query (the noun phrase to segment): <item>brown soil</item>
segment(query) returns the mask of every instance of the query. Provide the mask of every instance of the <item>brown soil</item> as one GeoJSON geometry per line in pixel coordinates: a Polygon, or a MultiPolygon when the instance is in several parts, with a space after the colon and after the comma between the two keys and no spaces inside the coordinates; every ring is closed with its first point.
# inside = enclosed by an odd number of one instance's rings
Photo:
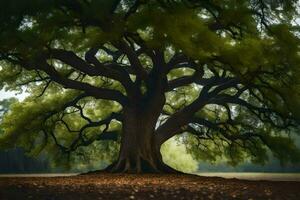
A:
{"type": "Polygon", "coordinates": [[[243,199],[247,200],[254,199],[291,199],[300,200],[300,182],[283,182],[261,181],[249,181],[233,179],[227,179],[211,177],[202,177],[191,175],[145,174],[141,175],[125,174],[114,174],[102,173],[100,174],[93,174],[68,177],[51,177],[47,178],[37,177],[33,178],[28,177],[24,178],[0,178],[0,200],[13,199],[62,199],[66,200],[89,199],[106,199],[110,200],[121,199],[156,199],[154,200],[166,199],[170,200],[177,199],[243,199]]]}

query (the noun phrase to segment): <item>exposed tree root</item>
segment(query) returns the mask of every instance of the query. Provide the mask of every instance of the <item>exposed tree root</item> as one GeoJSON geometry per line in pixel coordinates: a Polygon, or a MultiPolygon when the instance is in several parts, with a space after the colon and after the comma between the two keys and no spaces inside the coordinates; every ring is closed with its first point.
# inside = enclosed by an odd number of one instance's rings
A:
{"type": "Polygon", "coordinates": [[[113,173],[134,173],[138,174],[149,173],[157,173],[178,174],[183,174],[183,172],[181,172],[169,166],[162,162],[157,162],[156,166],[152,163],[151,165],[149,162],[142,159],[139,159],[139,161],[135,163],[131,163],[129,159],[122,159],[111,164],[104,169],[100,170],[93,171],[85,173],[83,174],[93,174],[106,172],[113,173]]]}

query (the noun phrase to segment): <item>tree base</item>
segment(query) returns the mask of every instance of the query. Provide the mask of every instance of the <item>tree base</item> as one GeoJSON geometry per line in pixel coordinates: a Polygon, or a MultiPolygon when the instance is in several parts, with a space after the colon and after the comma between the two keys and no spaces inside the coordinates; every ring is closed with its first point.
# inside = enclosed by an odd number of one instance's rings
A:
{"type": "Polygon", "coordinates": [[[169,166],[162,162],[159,162],[156,164],[151,163],[142,159],[141,158],[139,162],[133,164],[127,159],[123,159],[123,160],[115,162],[110,165],[103,170],[104,171],[114,173],[138,173],[136,174],[145,173],[166,173],[177,174],[181,174],[184,172],[181,172],[169,166]]]}
{"type": "Polygon", "coordinates": [[[86,175],[104,173],[120,173],[139,174],[186,174],[173,168],[163,163],[160,163],[159,166],[157,166],[154,168],[147,163],[148,162],[144,162],[140,163],[142,164],[141,170],[137,170],[136,168],[126,168],[124,164],[120,165],[118,165],[118,162],[114,162],[105,168],[101,170],[89,171],[91,172],[84,173],[81,175],[86,175]]]}

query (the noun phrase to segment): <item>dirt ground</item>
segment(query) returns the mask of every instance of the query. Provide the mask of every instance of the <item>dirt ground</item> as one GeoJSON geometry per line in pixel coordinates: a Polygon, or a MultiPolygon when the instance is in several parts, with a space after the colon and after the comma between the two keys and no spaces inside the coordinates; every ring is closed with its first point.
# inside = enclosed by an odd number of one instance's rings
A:
{"type": "Polygon", "coordinates": [[[0,200],[12,200],[35,199],[43,200],[58,199],[70,200],[85,199],[89,200],[104,199],[110,200],[121,199],[156,199],[154,200],[166,199],[170,200],[177,199],[236,199],[250,200],[259,199],[277,199],[279,200],[290,199],[300,200],[300,182],[249,181],[233,179],[228,179],[213,177],[203,177],[191,175],[144,174],[142,175],[124,174],[114,174],[102,173],[100,174],[81,175],[68,177],[38,177],[0,178],[0,200]]]}

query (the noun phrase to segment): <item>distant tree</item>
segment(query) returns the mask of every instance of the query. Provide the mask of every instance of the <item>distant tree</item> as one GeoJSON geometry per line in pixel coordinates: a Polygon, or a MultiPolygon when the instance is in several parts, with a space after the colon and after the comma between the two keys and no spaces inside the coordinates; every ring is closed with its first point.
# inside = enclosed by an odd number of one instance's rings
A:
{"type": "Polygon", "coordinates": [[[25,90],[32,95],[22,102],[14,104],[2,123],[4,133],[1,139],[1,146],[18,145],[31,150],[36,154],[42,151],[52,152],[54,159],[58,155],[73,155],[72,152],[86,156],[90,155],[89,147],[101,147],[98,153],[119,151],[118,158],[106,170],[125,172],[170,172],[174,170],[163,163],[160,148],[165,141],[174,136],[183,134],[180,139],[195,158],[214,160],[220,157],[228,158],[231,164],[235,164],[249,157],[253,162],[264,163],[267,159],[267,149],[284,162],[299,161],[299,151],[294,144],[293,138],[289,133],[298,128],[300,117],[300,80],[299,27],[296,23],[298,0],[198,0],[142,0],[138,1],[118,0],[31,0],[23,1],[0,1],[0,30],[1,87],[10,90],[25,90]],[[116,142],[98,142],[107,140],[116,142]]]}

